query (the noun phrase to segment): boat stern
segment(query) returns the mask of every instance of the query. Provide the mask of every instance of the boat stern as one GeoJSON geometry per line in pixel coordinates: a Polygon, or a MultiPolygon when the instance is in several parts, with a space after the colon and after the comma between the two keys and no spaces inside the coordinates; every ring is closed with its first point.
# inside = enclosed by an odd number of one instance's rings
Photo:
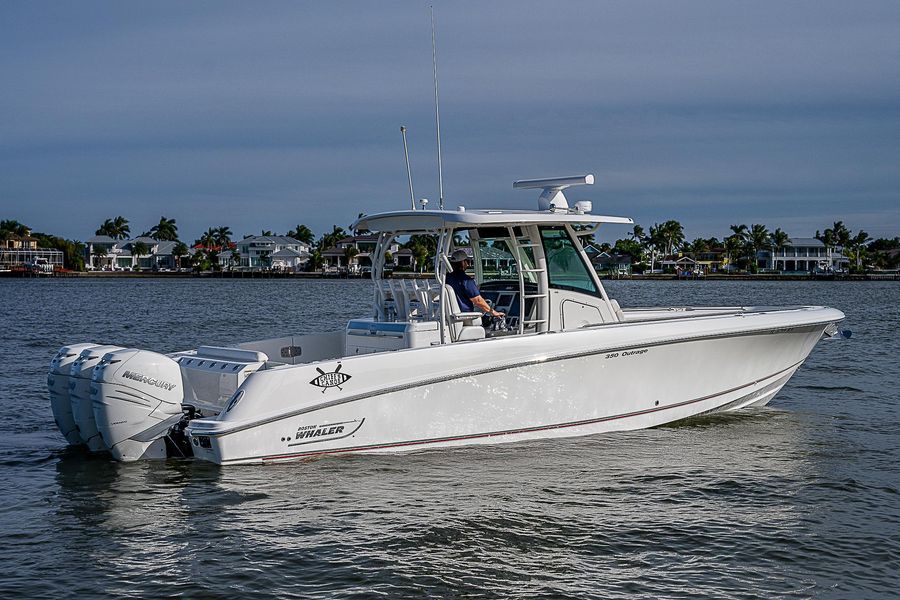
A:
{"type": "Polygon", "coordinates": [[[224,423],[215,419],[195,419],[186,427],[185,432],[188,438],[195,458],[218,464],[225,464],[223,458],[227,454],[222,450],[227,438],[221,436],[224,423]]]}

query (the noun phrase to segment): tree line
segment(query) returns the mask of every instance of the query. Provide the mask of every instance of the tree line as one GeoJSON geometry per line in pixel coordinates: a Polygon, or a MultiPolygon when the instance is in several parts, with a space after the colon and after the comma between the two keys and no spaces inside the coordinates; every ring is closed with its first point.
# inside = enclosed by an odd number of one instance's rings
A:
{"type": "MultiPolygon", "coordinates": [[[[148,237],[158,241],[176,241],[172,253],[179,266],[183,266],[183,259],[191,255],[191,266],[197,270],[221,270],[220,254],[228,251],[228,266],[232,268],[240,265],[240,258],[233,232],[229,226],[210,227],[189,246],[179,239],[176,219],[161,216],[159,222],[150,229],[140,234],[138,238],[148,237]],[[195,250],[192,256],[190,249],[195,250]]],[[[313,231],[305,224],[298,224],[293,228],[288,230],[284,235],[310,246],[310,267],[314,269],[320,268],[324,262],[322,252],[335,246],[338,241],[349,235],[343,228],[335,225],[330,232],[325,233],[317,239],[313,231]]],[[[123,215],[105,220],[96,231],[95,235],[105,235],[116,240],[126,239],[131,235],[130,222],[123,215]]],[[[139,258],[149,254],[150,248],[146,243],[139,240],[132,244],[131,254],[139,258]]],[[[348,259],[356,254],[356,248],[345,248],[344,253],[348,259]]],[[[262,230],[259,235],[264,236],[272,236],[281,235],[269,230],[262,230]]],[[[98,256],[105,256],[106,252],[101,246],[94,250],[98,256]]]]}
{"type": "MultiPolygon", "coordinates": [[[[771,231],[763,224],[735,224],[730,226],[731,234],[720,240],[715,237],[686,240],[683,225],[676,220],[669,220],[659,224],[655,224],[647,231],[640,225],[635,225],[628,236],[611,244],[605,243],[597,245],[600,250],[628,255],[640,265],[655,269],[659,261],[675,258],[679,255],[688,256],[696,260],[712,253],[723,255],[737,268],[756,273],[759,268],[757,257],[760,251],[769,250],[774,255],[789,245],[790,236],[779,227],[771,231]]],[[[874,240],[863,230],[854,233],[844,225],[842,221],[837,221],[823,231],[816,231],[815,237],[825,245],[828,262],[840,247],[851,261],[851,270],[862,271],[867,264],[877,268],[897,268],[897,257],[889,251],[900,248],[900,238],[874,240]]]]}
{"type": "MultiPolygon", "coordinates": [[[[731,234],[721,239],[715,237],[687,240],[683,225],[678,220],[668,220],[645,229],[640,225],[635,225],[627,236],[612,243],[595,244],[600,250],[629,255],[638,265],[655,269],[660,261],[680,255],[690,256],[696,260],[709,253],[724,254],[730,263],[741,269],[758,272],[758,251],[767,250],[777,253],[788,245],[789,237],[780,227],[770,231],[764,224],[736,224],[730,226],[731,234]]],[[[189,246],[179,239],[176,219],[161,216],[158,223],[136,237],[175,242],[172,253],[180,267],[189,255],[192,267],[201,270],[220,269],[219,255],[224,251],[231,251],[229,258],[232,266],[237,265],[240,258],[232,231],[228,226],[210,227],[189,246]]],[[[839,247],[845,251],[853,270],[862,271],[867,267],[891,269],[900,267],[900,237],[873,239],[863,230],[853,232],[840,221],[835,221],[832,226],[816,233],[814,237],[824,243],[829,260],[839,247]]],[[[38,247],[62,250],[67,268],[84,270],[84,243],[38,232],[15,220],[2,220],[0,224],[0,241],[16,236],[23,237],[30,235],[38,240],[38,247]]],[[[350,233],[337,225],[317,238],[310,228],[301,223],[283,234],[310,246],[309,268],[318,270],[324,263],[323,252],[336,246],[337,242],[350,233]]],[[[429,236],[412,236],[403,246],[410,250],[416,267],[425,269],[436,251],[434,240],[429,236]]],[[[131,235],[130,221],[121,215],[103,221],[95,233],[117,240],[128,239],[131,235]]],[[[149,255],[149,245],[139,239],[132,244],[131,253],[138,258],[149,255]]],[[[349,246],[342,251],[348,263],[358,251],[349,246]]],[[[93,253],[98,257],[106,257],[106,250],[97,245],[93,253]]],[[[276,235],[272,231],[264,230],[259,235],[276,235]]]]}

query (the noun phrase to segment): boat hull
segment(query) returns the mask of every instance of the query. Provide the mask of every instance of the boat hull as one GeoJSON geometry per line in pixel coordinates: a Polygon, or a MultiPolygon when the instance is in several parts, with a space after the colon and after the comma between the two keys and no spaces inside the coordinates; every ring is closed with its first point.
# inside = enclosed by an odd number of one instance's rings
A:
{"type": "Polygon", "coordinates": [[[197,457],[221,464],[273,462],[301,459],[326,453],[385,452],[575,436],[651,427],[703,414],[768,403],[800,366],[829,324],[844,317],[834,309],[810,308],[805,311],[679,320],[670,324],[630,324],[354,357],[324,365],[305,365],[259,372],[246,381],[239,403],[215,419],[193,421],[188,429],[197,457]]]}

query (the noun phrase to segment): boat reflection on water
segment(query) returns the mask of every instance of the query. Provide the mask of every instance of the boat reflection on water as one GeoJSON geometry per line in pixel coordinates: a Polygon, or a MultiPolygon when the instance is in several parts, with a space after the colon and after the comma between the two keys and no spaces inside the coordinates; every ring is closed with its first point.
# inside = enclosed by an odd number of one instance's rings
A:
{"type": "Polygon", "coordinates": [[[221,467],[198,461],[147,461],[128,463],[92,459],[76,452],[61,454],[56,468],[61,503],[56,514],[61,526],[68,528],[66,549],[108,594],[124,596],[136,580],[144,591],[215,589],[224,580],[237,589],[306,592],[324,589],[440,592],[447,589],[515,595],[539,589],[574,595],[626,588],[662,593],[673,590],[653,575],[659,563],[684,574],[701,569],[715,572],[721,586],[736,585],[760,565],[760,553],[774,543],[786,553],[810,535],[804,508],[791,501],[800,483],[815,477],[816,462],[804,460],[805,423],[793,413],[761,408],[720,416],[700,417],[661,428],[620,434],[408,453],[403,456],[361,455],[310,460],[299,465],[273,465],[265,468],[221,467]],[[529,582],[516,579],[513,573],[537,574],[529,582]]]}

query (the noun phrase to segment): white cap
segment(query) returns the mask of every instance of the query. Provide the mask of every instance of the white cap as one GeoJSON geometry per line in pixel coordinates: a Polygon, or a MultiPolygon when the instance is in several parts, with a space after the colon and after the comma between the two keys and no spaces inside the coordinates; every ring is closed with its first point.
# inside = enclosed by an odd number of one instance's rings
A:
{"type": "Polygon", "coordinates": [[[460,263],[469,259],[468,254],[464,250],[460,249],[453,252],[450,257],[450,263],[460,263]]]}

